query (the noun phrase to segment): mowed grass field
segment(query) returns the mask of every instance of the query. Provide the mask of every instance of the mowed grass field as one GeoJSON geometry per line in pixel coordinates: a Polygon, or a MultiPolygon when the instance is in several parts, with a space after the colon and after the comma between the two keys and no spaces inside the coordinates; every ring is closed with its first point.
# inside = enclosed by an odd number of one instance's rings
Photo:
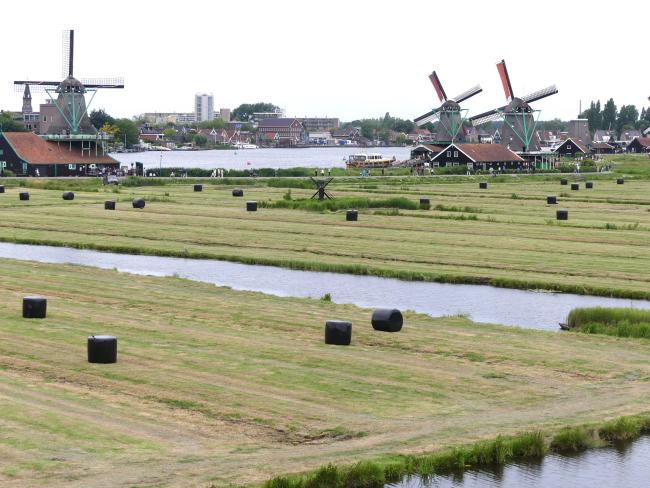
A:
{"type": "MultiPolygon", "coordinates": [[[[297,209],[261,208],[255,213],[245,211],[245,200],[272,203],[283,199],[289,188],[267,186],[268,180],[246,187],[244,199],[231,197],[232,186],[204,184],[204,192],[194,192],[190,184],[122,188],[115,194],[113,188],[96,191],[76,191],[75,201],[62,201],[60,190],[29,189],[32,198],[27,202],[18,201],[19,187],[12,187],[0,196],[0,240],[53,244],[131,252],[216,258],[255,263],[275,264],[295,268],[372,274],[399,278],[484,283],[521,288],[543,288],[583,293],[650,298],[650,180],[629,180],[618,186],[613,178],[594,180],[594,189],[586,189],[582,180],[579,192],[543,178],[519,177],[502,182],[490,181],[487,191],[478,189],[478,178],[461,182],[440,178],[420,179],[401,178],[339,179],[327,187],[336,198],[357,197],[375,199],[404,197],[418,203],[420,197],[431,198],[431,210],[360,209],[359,222],[345,222],[345,210],[318,212],[297,209]],[[144,210],[131,209],[130,201],[140,195],[148,201],[144,210]],[[569,209],[569,220],[561,223],[555,219],[556,208],[569,209]],[[116,212],[103,210],[105,199],[118,199],[116,212]],[[546,195],[557,195],[559,205],[546,205],[546,195]]],[[[309,198],[314,190],[291,188],[291,199],[309,198]]],[[[284,179],[278,184],[295,185],[298,180],[284,179]]]]}
{"type": "MultiPolygon", "coordinates": [[[[384,459],[399,453],[417,453],[534,429],[550,432],[564,426],[598,421],[648,410],[650,395],[650,356],[644,341],[577,334],[552,333],[470,323],[462,317],[434,319],[406,312],[404,329],[397,335],[372,331],[370,310],[316,300],[271,297],[172,278],[144,277],[76,266],[0,260],[0,485],[4,487],[74,487],[215,486],[254,484],[279,474],[308,470],[330,462],[343,464],[365,459],[384,459]],[[92,334],[112,334],[118,336],[118,364],[107,365],[86,363],[86,337],[92,334]],[[353,321],[353,343],[347,347],[325,346],[322,331],[327,318],[353,321]],[[48,317],[44,320],[21,319],[21,297],[37,293],[48,297],[48,317]]],[[[83,198],[73,208],[93,214],[91,197],[83,198]]],[[[205,208],[203,204],[183,203],[183,208],[205,208]]],[[[56,215],[61,207],[53,204],[48,207],[56,215]]]]}

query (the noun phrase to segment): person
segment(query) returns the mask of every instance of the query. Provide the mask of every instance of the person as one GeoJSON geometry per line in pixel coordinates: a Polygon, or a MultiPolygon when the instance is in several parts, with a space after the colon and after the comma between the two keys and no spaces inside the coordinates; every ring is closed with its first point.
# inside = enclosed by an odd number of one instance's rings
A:
{"type": "Polygon", "coordinates": [[[324,177],[325,171],[324,173],[324,169],[321,169],[321,177],[324,177]]]}
{"type": "Polygon", "coordinates": [[[314,171],[314,176],[317,177],[318,175],[318,171],[316,168],[314,171]]]}
{"type": "Polygon", "coordinates": [[[173,171],[171,171],[170,176],[172,178],[176,177],[175,176],[175,172],[173,171]]]}
{"type": "Polygon", "coordinates": [[[385,175],[384,168],[382,168],[381,171],[381,176],[384,176],[385,175]]]}

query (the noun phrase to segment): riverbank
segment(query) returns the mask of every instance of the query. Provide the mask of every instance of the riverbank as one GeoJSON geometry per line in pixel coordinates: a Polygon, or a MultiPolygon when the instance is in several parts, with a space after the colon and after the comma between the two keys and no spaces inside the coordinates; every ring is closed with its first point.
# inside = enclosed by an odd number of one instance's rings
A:
{"type": "Polygon", "coordinates": [[[258,483],[276,475],[313,470],[330,462],[341,465],[402,454],[423,453],[525,431],[553,431],[567,425],[591,424],[647,410],[650,386],[643,380],[650,372],[647,348],[638,341],[580,334],[560,334],[476,324],[462,317],[430,318],[406,311],[404,329],[396,335],[372,331],[369,310],[320,300],[273,297],[259,293],[240,292],[175,278],[147,277],[81,267],[1,260],[0,307],[0,412],[4,421],[0,473],[3,486],[14,488],[46,482],[50,487],[88,487],[108,478],[115,487],[152,484],[164,486],[199,486],[258,483]],[[104,333],[118,336],[118,363],[111,366],[86,364],[86,336],[104,333]],[[353,321],[352,346],[335,347],[323,345],[323,322],[333,318],[353,321]],[[31,322],[20,318],[22,296],[39,293],[48,297],[48,319],[31,322]]]}
{"type": "Polygon", "coordinates": [[[327,188],[338,201],[367,202],[367,208],[360,208],[359,222],[345,222],[345,209],[320,211],[308,200],[315,192],[309,179],[289,178],[218,180],[205,182],[203,192],[194,192],[189,182],[148,179],[128,183],[139,186],[103,187],[89,180],[13,180],[0,198],[0,239],[6,242],[41,244],[139,254],[213,259],[317,271],[325,271],[447,283],[486,284],[500,287],[549,290],[581,294],[646,299],[650,298],[650,250],[646,245],[650,230],[650,180],[628,180],[619,186],[611,176],[593,180],[595,188],[572,191],[555,176],[501,177],[490,179],[487,190],[478,189],[478,179],[456,178],[337,178],[327,188]],[[18,201],[18,185],[27,184],[32,198],[28,201],[18,201]],[[131,199],[144,196],[148,205],[142,211],[131,208],[131,199]],[[243,200],[257,200],[260,208],[257,212],[245,212],[243,200]],[[569,221],[556,221],[555,212],[558,207],[569,209],[569,221]],[[60,190],[75,190],[75,201],[62,202],[60,190]],[[105,200],[117,200],[117,210],[109,213],[102,208],[105,200]],[[233,186],[244,187],[245,199],[231,197],[233,186]],[[559,205],[546,205],[546,195],[557,195],[559,205]],[[430,208],[420,207],[419,198],[430,198],[430,208]]]}

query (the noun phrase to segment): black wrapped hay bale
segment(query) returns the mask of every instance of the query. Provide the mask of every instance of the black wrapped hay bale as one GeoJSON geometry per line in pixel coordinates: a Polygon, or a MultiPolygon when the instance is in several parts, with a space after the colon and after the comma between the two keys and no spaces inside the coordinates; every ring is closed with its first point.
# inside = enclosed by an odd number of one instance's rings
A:
{"type": "Polygon", "coordinates": [[[559,220],[568,220],[568,210],[564,209],[558,209],[556,212],[556,219],[559,220]]]}
{"type": "Polygon", "coordinates": [[[592,189],[593,187],[593,182],[591,181],[589,181],[585,183],[585,188],[588,189],[592,189]]]}
{"type": "Polygon", "coordinates": [[[419,202],[421,210],[422,209],[429,209],[430,207],[430,199],[428,198],[420,198],[419,202]]]}
{"type": "Polygon", "coordinates": [[[74,200],[74,193],[72,192],[64,192],[62,195],[63,200],[74,200]]]}
{"type": "Polygon", "coordinates": [[[346,221],[357,221],[358,219],[358,211],[353,209],[351,209],[346,211],[346,221]]]}
{"type": "Polygon", "coordinates": [[[244,194],[243,190],[239,188],[236,188],[232,190],[232,196],[235,197],[243,197],[244,195],[244,194]]]}
{"type": "Polygon", "coordinates": [[[579,190],[579,184],[577,183],[572,183],[571,185],[571,189],[572,191],[576,191],[579,190]]]}
{"type": "Polygon", "coordinates": [[[400,311],[396,309],[377,309],[373,312],[371,321],[373,329],[380,331],[391,332],[397,332],[402,329],[403,321],[403,317],[400,311]]]}
{"type": "Polygon", "coordinates": [[[352,326],[351,322],[343,321],[333,320],[331,321],[327,321],[325,327],[325,343],[332,345],[349,345],[351,342],[351,338],[352,326]]]}
{"type": "Polygon", "coordinates": [[[30,196],[28,192],[20,192],[19,195],[19,199],[23,201],[26,201],[30,199],[30,196]]]}
{"type": "Polygon", "coordinates": [[[200,184],[195,184],[194,187],[194,192],[201,192],[202,190],[202,185],[200,184]]]}
{"type": "Polygon", "coordinates": [[[246,210],[250,212],[258,211],[257,210],[257,202],[255,201],[247,201],[246,204],[246,210]]]}
{"type": "Polygon", "coordinates": [[[568,180],[564,178],[563,177],[560,181],[560,183],[561,185],[566,186],[568,184],[568,180]]]}
{"type": "Polygon", "coordinates": [[[547,196],[547,204],[557,204],[557,197],[552,195],[548,195],[550,196],[547,196]]]}
{"type": "Polygon", "coordinates": [[[487,189],[488,185],[487,182],[483,181],[484,182],[479,182],[479,188],[482,189],[487,189]]]}
{"type": "Polygon", "coordinates": [[[4,185],[0,185],[0,193],[5,193],[5,189],[4,185]]]}
{"type": "Polygon", "coordinates": [[[47,299],[43,297],[37,296],[28,296],[23,298],[23,318],[45,318],[47,309],[47,299]]]}
{"type": "Polygon", "coordinates": [[[106,335],[99,335],[97,336],[89,336],[87,342],[87,348],[88,362],[106,364],[116,363],[117,359],[117,337],[106,335]]]}
{"type": "Polygon", "coordinates": [[[620,185],[624,184],[624,178],[617,178],[616,182],[619,186],[620,185]]]}
{"type": "Polygon", "coordinates": [[[105,201],[104,205],[104,209],[107,210],[115,210],[116,208],[116,202],[114,201],[105,201]]]}
{"type": "Polygon", "coordinates": [[[137,198],[133,200],[132,203],[133,208],[136,208],[141,209],[145,207],[145,200],[142,198],[137,198]]]}

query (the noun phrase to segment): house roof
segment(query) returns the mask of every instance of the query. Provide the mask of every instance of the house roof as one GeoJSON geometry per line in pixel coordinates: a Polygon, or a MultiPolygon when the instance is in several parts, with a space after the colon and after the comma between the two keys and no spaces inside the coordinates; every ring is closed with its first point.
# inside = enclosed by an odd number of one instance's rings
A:
{"type": "Polygon", "coordinates": [[[567,139],[563,141],[560,145],[558,145],[555,149],[556,152],[568,143],[571,143],[575,145],[583,154],[588,154],[592,151],[586,146],[585,146],[583,142],[579,140],[571,138],[567,138],[567,139]]]}
{"type": "Polygon", "coordinates": [[[594,142],[591,144],[591,148],[594,149],[613,149],[613,145],[612,147],[610,144],[603,142],[594,142]]]}
{"type": "Polygon", "coordinates": [[[436,159],[453,147],[465,154],[469,158],[476,163],[507,162],[522,162],[525,160],[503,145],[497,144],[450,144],[432,159],[436,159]]]}
{"type": "MultiPolygon", "coordinates": [[[[646,148],[650,147],[650,137],[639,137],[635,139],[642,145],[642,146],[646,148]]],[[[632,140],[631,144],[633,142],[632,140]]]]}
{"type": "Polygon", "coordinates": [[[30,132],[1,132],[0,136],[5,139],[19,158],[30,164],[41,164],[45,165],[54,164],[119,164],[116,160],[107,155],[98,154],[96,157],[92,151],[90,155],[86,152],[83,156],[80,146],[73,143],[71,151],[69,144],[65,143],[60,145],[56,142],[49,142],[44,140],[35,134],[30,132]]]}
{"type": "Polygon", "coordinates": [[[268,118],[260,121],[258,127],[263,129],[266,128],[272,128],[289,127],[295,122],[301,123],[294,118],[268,118]]]}

